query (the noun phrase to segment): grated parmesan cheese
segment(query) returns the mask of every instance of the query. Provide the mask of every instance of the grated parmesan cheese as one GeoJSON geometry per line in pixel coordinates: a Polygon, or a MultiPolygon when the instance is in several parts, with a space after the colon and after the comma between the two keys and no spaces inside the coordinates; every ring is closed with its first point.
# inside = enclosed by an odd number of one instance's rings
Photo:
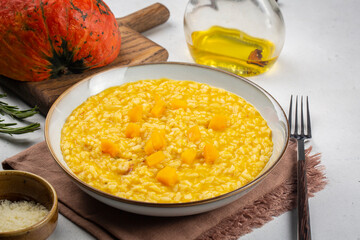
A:
{"type": "Polygon", "coordinates": [[[0,232],[6,232],[18,230],[28,227],[37,223],[47,215],[49,211],[42,205],[38,203],[31,201],[17,201],[13,202],[8,200],[0,200],[0,232]]]}

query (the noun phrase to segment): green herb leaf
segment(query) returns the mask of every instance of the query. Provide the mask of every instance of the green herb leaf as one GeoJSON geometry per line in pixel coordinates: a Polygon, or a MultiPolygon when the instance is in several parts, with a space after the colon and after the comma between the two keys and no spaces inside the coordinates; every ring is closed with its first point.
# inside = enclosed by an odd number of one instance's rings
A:
{"type": "MultiPolygon", "coordinates": [[[[38,113],[38,107],[34,106],[36,107],[30,109],[24,110],[18,110],[20,109],[16,106],[12,106],[4,102],[0,101],[0,112],[2,115],[7,114],[12,117],[19,119],[23,119],[34,115],[37,113],[38,113]]],[[[0,94],[0,98],[6,97],[6,94],[0,94]]]]}
{"type": "MultiPolygon", "coordinates": [[[[32,116],[37,113],[38,113],[38,108],[36,107],[26,110],[21,110],[16,106],[12,106],[4,102],[0,101],[0,114],[3,115],[7,114],[8,115],[14,118],[19,119],[23,119],[32,116]]],[[[0,119],[0,133],[10,134],[11,135],[16,134],[20,134],[32,132],[37,130],[41,128],[39,123],[31,123],[25,126],[21,127],[10,127],[18,124],[16,123],[3,123],[5,119],[0,119]]],[[[0,94],[0,98],[2,98],[6,97],[6,94],[0,94]]]]}
{"type": "Polygon", "coordinates": [[[4,133],[12,135],[15,134],[21,134],[35,131],[41,128],[39,123],[32,123],[26,126],[22,127],[8,127],[11,126],[16,125],[16,123],[7,123],[1,124],[0,122],[0,133],[4,133]]]}

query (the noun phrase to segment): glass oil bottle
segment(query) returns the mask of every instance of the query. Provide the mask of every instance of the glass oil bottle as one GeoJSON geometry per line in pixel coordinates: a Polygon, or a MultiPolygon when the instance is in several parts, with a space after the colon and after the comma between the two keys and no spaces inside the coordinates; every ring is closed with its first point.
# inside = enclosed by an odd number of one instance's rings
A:
{"type": "Polygon", "coordinates": [[[187,6],[184,18],[184,29],[188,47],[192,56],[196,63],[219,68],[232,72],[241,76],[254,76],[268,71],[275,63],[282,49],[284,43],[285,33],[284,22],[281,13],[275,0],[190,0],[187,6]]]}

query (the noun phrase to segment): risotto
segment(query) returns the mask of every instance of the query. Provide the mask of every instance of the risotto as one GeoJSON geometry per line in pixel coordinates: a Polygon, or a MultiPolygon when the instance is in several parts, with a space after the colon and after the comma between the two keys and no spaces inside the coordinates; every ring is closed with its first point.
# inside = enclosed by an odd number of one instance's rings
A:
{"type": "Polygon", "coordinates": [[[70,169],[83,181],[100,190],[124,198],[140,201],[160,203],[176,203],[194,201],[211,198],[234,190],[251,181],[262,171],[272,154],[273,146],[270,127],[255,108],[240,97],[225,90],[190,81],[178,81],[167,79],[157,80],[142,80],[110,88],[88,99],[71,113],[63,127],[61,139],[61,149],[65,160],[70,169]]]}

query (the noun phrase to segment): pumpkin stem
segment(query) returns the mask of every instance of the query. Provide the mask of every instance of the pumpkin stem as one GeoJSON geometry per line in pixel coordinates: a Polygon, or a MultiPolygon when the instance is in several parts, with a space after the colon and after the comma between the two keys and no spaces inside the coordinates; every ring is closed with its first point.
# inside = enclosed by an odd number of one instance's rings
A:
{"type": "Polygon", "coordinates": [[[63,75],[65,75],[71,73],[71,72],[68,67],[64,66],[62,66],[58,68],[54,71],[53,72],[53,76],[55,77],[59,77],[63,75]]]}
{"type": "Polygon", "coordinates": [[[58,71],[58,74],[56,75],[60,76],[65,75],[70,73],[70,71],[66,66],[62,66],[58,71]]]}
{"type": "MultiPolygon", "coordinates": [[[[61,46],[62,52],[61,50],[58,54],[53,48],[53,56],[48,58],[51,64],[49,67],[53,70],[51,70],[51,78],[55,78],[72,73],[81,73],[85,70],[89,68],[90,67],[86,67],[84,63],[84,59],[74,60],[76,61],[73,60],[74,54],[74,52],[69,50],[67,42],[64,40],[62,40],[61,46]]],[[[90,53],[88,57],[91,57],[90,53]]]]}

